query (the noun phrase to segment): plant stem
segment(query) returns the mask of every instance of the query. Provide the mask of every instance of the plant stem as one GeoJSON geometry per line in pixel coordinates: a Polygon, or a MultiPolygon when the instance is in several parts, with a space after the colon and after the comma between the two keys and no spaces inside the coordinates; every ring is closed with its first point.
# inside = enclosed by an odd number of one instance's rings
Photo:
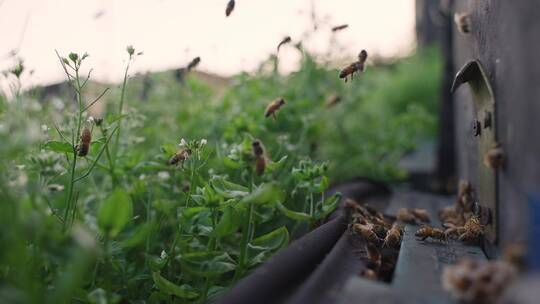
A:
{"type": "MultiPolygon", "coordinates": [[[[243,226],[242,231],[242,237],[240,245],[240,253],[238,265],[233,279],[236,282],[243,274],[246,262],[248,245],[254,231],[252,215],[253,216],[254,207],[253,203],[250,203],[248,211],[248,216],[244,218],[243,226]]],[[[252,193],[253,181],[253,174],[250,170],[250,175],[249,192],[252,193]]]]}
{"type": "Polygon", "coordinates": [[[75,70],[76,76],[75,75],[76,92],[79,108],[76,137],[72,140],[73,152],[73,160],[71,163],[71,169],[70,180],[68,190],[68,195],[66,199],[66,208],[64,214],[64,220],[63,229],[65,230],[68,222],[68,218],[71,207],[73,192],[75,181],[75,173],[77,161],[78,152],[75,144],[75,140],[80,137],[80,132],[82,121],[82,115],[84,110],[82,96],[78,66],[75,70]]]}
{"type": "MultiPolygon", "coordinates": [[[[124,102],[125,96],[125,91],[127,83],[128,76],[128,72],[130,65],[131,59],[131,55],[130,55],[125,71],[123,81],[121,92],[120,101],[118,111],[118,117],[121,117],[123,109],[124,102]]],[[[122,122],[120,121],[119,121],[119,127],[118,132],[116,135],[114,150],[114,160],[115,164],[118,156],[118,154],[119,143],[121,132],[121,126],[122,122]]]]}

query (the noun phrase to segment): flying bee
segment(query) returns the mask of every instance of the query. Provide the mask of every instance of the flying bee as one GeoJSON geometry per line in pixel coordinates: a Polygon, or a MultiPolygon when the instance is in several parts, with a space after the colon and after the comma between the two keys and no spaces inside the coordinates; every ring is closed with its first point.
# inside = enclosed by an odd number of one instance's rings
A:
{"type": "Polygon", "coordinates": [[[387,247],[397,249],[399,246],[401,242],[402,235],[403,233],[402,228],[399,224],[395,223],[390,227],[392,228],[388,230],[386,235],[384,239],[383,247],[387,247]]]}
{"type": "Polygon", "coordinates": [[[469,13],[455,13],[454,16],[454,21],[456,24],[459,31],[464,34],[469,34],[471,29],[470,22],[470,17],[469,13]]]}
{"type": "Polygon", "coordinates": [[[264,172],[266,166],[267,158],[265,154],[265,152],[264,147],[260,141],[260,140],[257,139],[252,142],[252,151],[255,158],[255,166],[257,175],[262,175],[264,172]]]}
{"type": "Polygon", "coordinates": [[[226,17],[229,17],[230,15],[233,11],[235,7],[235,2],[234,0],[230,0],[227,5],[226,8],[226,17]]]}
{"type": "Polygon", "coordinates": [[[332,32],[335,32],[340,31],[344,29],[348,28],[348,24],[344,24],[342,25],[336,26],[332,28],[332,32]]]}
{"type": "Polygon", "coordinates": [[[400,222],[411,224],[416,224],[416,218],[408,208],[400,208],[396,213],[396,220],[400,222]]]}
{"type": "Polygon", "coordinates": [[[88,154],[90,147],[91,140],[92,136],[90,129],[88,127],[84,127],[84,128],[80,136],[80,141],[78,145],[77,146],[78,156],[84,157],[88,154]]]}
{"type": "Polygon", "coordinates": [[[501,147],[500,144],[496,144],[496,145],[485,153],[483,161],[486,166],[492,169],[497,169],[501,167],[504,163],[504,152],[501,147]]]}
{"type": "Polygon", "coordinates": [[[382,242],[382,241],[373,230],[373,225],[371,224],[364,225],[360,224],[353,224],[353,229],[358,233],[369,243],[371,243],[377,246],[379,246],[382,242]]]}
{"type": "Polygon", "coordinates": [[[351,63],[340,72],[339,77],[341,79],[345,78],[345,82],[347,82],[349,74],[351,77],[351,81],[353,78],[355,73],[362,72],[365,70],[365,62],[367,59],[367,53],[364,49],[359,53],[358,57],[358,61],[351,63]]]}
{"type": "Polygon", "coordinates": [[[277,51],[279,52],[281,46],[291,42],[292,41],[290,36],[287,36],[283,38],[280,42],[277,47],[277,51]]]}
{"type": "Polygon", "coordinates": [[[194,68],[200,63],[201,59],[200,57],[196,57],[188,64],[187,69],[189,71],[190,71],[194,68]]]}
{"type": "Polygon", "coordinates": [[[420,229],[416,231],[415,236],[419,238],[419,239],[423,241],[429,237],[437,240],[444,241],[446,240],[446,236],[443,230],[426,225],[425,225],[420,228],[420,229]]]}
{"type": "Polygon", "coordinates": [[[325,108],[330,108],[334,106],[339,103],[342,99],[340,95],[334,94],[332,95],[330,95],[327,100],[325,106],[327,107],[325,108]]]}
{"type": "Polygon", "coordinates": [[[179,163],[183,165],[184,161],[190,156],[192,152],[191,149],[180,149],[169,159],[168,164],[171,165],[176,165],[179,163]]]}
{"type": "Polygon", "coordinates": [[[410,211],[416,219],[420,220],[420,221],[425,223],[429,223],[430,221],[429,215],[426,209],[416,208],[414,208],[410,210],[410,211]]]}
{"type": "Polygon", "coordinates": [[[285,104],[285,100],[284,99],[280,97],[270,103],[267,107],[264,113],[264,115],[267,119],[270,115],[271,116],[276,120],[276,112],[285,104]]]}

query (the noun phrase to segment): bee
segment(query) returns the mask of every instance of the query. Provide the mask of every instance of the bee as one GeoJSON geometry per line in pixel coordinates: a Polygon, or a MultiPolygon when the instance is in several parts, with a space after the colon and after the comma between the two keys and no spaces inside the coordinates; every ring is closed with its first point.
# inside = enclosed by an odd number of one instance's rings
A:
{"type": "Polygon", "coordinates": [[[470,22],[470,14],[468,13],[455,13],[454,16],[454,21],[456,24],[459,31],[464,34],[469,34],[471,29],[470,22]]]}
{"type": "Polygon", "coordinates": [[[348,24],[344,24],[342,25],[336,26],[332,28],[332,32],[335,32],[340,31],[344,29],[348,28],[348,24]]]}
{"type": "Polygon", "coordinates": [[[188,70],[186,71],[190,71],[194,68],[200,63],[201,59],[200,57],[195,57],[188,65],[186,69],[188,70]]]}
{"type": "Polygon", "coordinates": [[[496,144],[496,145],[485,153],[483,161],[486,166],[492,169],[497,169],[501,167],[504,163],[504,152],[501,147],[500,144],[496,144]]]}
{"type": "Polygon", "coordinates": [[[378,278],[376,273],[373,269],[367,268],[365,269],[363,269],[360,273],[361,276],[367,279],[376,281],[378,278]]]}
{"type": "Polygon", "coordinates": [[[382,258],[382,254],[378,247],[377,246],[373,244],[368,242],[366,246],[367,255],[369,259],[369,263],[368,263],[371,267],[369,268],[378,269],[379,269],[381,265],[382,258]]]}
{"type": "Polygon", "coordinates": [[[334,106],[340,102],[342,98],[340,95],[334,94],[332,95],[330,95],[327,100],[325,106],[326,104],[326,108],[330,108],[334,106]]]}
{"type": "Polygon", "coordinates": [[[420,221],[425,223],[429,223],[430,221],[429,215],[426,209],[416,208],[414,208],[410,210],[410,211],[416,219],[420,220],[420,221]]]}
{"type": "Polygon", "coordinates": [[[458,240],[464,242],[476,242],[483,236],[484,232],[484,226],[480,223],[480,219],[476,216],[472,216],[472,217],[468,219],[463,228],[462,232],[459,237],[458,240]]]}
{"type": "Polygon", "coordinates": [[[466,212],[470,212],[472,209],[474,201],[474,190],[470,182],[463,180],[462,179],[459,183],[458,192],[458,198],[457,205],[460,211],[466,212]]]}
{"type": "Polygon", "coordinates": [[[403,233],[402,227],[398,224],[394,223],[391,228],[391,229],[388,230],[384,239],[383,247],[387,247],[396,249],[399,248],[401,241],[403,233]]]}
{"type": "Polygon", "coordinates": [[[168,164],[171,165],[176,165],[180,162],[183,166],[184,161],[190,156],[192,152],[191,149],[180,149],[169,159],[168,164]]]}
{"type": "Polygon", "coordinates": [[[452,223],[445,223],[444,225],[447,229],[445,230],[445,234],[447,238],[453,238],[453,239],[457,238],[461,235],[466,231],[464,227],[462,226],[458,226],[452,223]]]}
{"type": "Polygon", "coordinates": [[[84,127],[84,128],[80,136],[80,141],[78,145],[77,146],[78,156],[84,157],[88,154],[90,147],[91,140],[92,136],[90,129],[88,127],[84,127]]]}
{"type": "Polygon", "coordinates": [[[277,47],[277,51],[279,52],[281,46],[291,42],[291,37],[289,36],[287,36],[283,38],[280,42],[277,47]]]}
{"type": "Polygon", "coordinates": [[[419,238],[419,239],[423,241],[429,237],[433,239],[444,241],[446,240],[446,236],[443,230],[426,225],[425,225],[420,228],[420,229],[416,231],[415,236],[419,238]]]}
{"type": "Polygon", "coordinates": [[[371,243],[377,246],[379,246],[382,242],[382,241],[373,230],[373,225],[371,224],[361,225],[363,224],[353,224],[353,229],[358,233],[369,243],[371,243]]]}
{"type": "Polygon", "coordinates": [[[411,224],[416,224],[416,219],[412,212],[407,208],[400,208],[396,213],[396,219],[401,222],[411,224]]]}
{"type": "Polygon", "coordinates": [[[226,8],[226,17],[229,17],[230,13],[231,14],[235,7],[235,2],[234,0],[230,0],[227,5],[226,8]]]}
{"type": "Polygon", "coordinates": [[[359,72],[363,72],[365,69],[365,62],[367,59],[367,53],[364,49],[359,53],[358,57],[358,61],[351,63],[340,72],[339,77],[341,79],[345,78],[345,82],[347,82],[349,74],[351,77],[351,81],[353,78],[355,73],[359,72]]]}
{"type": "Polygon", "coordinates": [[[264,147],[260,141],[260,140],[255,139],[252,143],[252,151],[255,158],[255,166],[257,175],[262,175],[264,172],[266,165],[266,157],[264,147]]]}
{"type": "Polygon", "coordinates": [[[275,121],[276,117],[276,112],[285,104],[285,100],[284,99],[280,97],[270,103],[267,107],[264,113],[264,115],[267,119],[270,115],[271,116],[274,118],[275,121]]]}

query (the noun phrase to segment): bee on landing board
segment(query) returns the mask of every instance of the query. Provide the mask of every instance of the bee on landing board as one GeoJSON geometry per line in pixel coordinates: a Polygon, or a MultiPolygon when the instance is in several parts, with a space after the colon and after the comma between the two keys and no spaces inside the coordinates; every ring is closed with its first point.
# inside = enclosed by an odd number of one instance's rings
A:
{"type": "Polygon", "coordinates": [[[387,247],[396,249],[399,248],[401,241],[403,233],[402,227],[399,224],[395,223],[392,226],[392,228],[388,230],[385,238],[384,239],[383,247],[387,247]]]}
{"type": "Polygon", "coordinates": [[[90,129],[88,127],[84,127],[84,128],[80,136],[80,141],[78,145],[77,146],[78,156],[84,157],[88,154],[90,147],[91,140],[92,136],[90,129]]]}
{"type": "Polygon", "coordinates": [[[360,224],[353,224],[353,227],[354,231],[361,235],[367,242],[376,245],[374,246],[379,246],[382,242],[382,241],[373,230],[373,225],[371,224],[364,225],[360,224]]]}
{"type": "Polygon", "coordinates": [[[285,106],[285,100],[282,98],[278,98],[270,103],[267,107],[265,111],[264,115],[267,119],[270,115],[271,116],[274,118],[275,121],[276,117],[276,113],[284,104],[285,106]]]}
{"type": "Polygon", "coordinates": [[[420,229],[416,231],[415,236],[421,240],[423,241],[424,240],[428,238],[428,237],[436,240],[445,241],[446,237],[445,233],[442,229],[436,228],[427,225],[423,225],[420,229]]]}
{"type": "Polygon", "coordinates": [[[349,76],[353,79],[355,73],[364,72],[365,68],[365,62],[367,59],[367,53],[364,49],[359,53],[358,57],[358,61],[351,63],[340,72],[339,77],[341,79],[345,78],[345,82],[347,82],[349,76]]]}
{"type": "Polygon", "coordinates": [[[277,51],[279,52],[281,46],[282,46],[286,44],[291,42],[292,41],[290,36],[287,36],[283,38],[280,42],[277,47],[277,51]]]}
{"type": "Polygon", "coordinates": [[[180,149],[169,159],[168,164],[171,165],[178,165],[178,163],[182,164],[182,166],[184,162],[191,154],[191,149],[180,149]]]}
{"type": "Polygon", "coordinates": [[[332,32],[335,32],[343,30],[347,28],[348,28],[348,24],[344,24],[342,25],[336,26],[332,28],[332,32]]]}
{"type": "Polygon", "coordinates": [[[253,155],[255,158],[255,167],[257,175],[262,175],[264,172],[266,167],[267,157],[266,158],[264,147],[260,141],[260,140],[257,139],[252,142],[252,149],[253,155]]]}
{"type": "Polygon", "coordinates": [[[226,17],[229,17],[230,15],[233,11],[235,7],[235,2],[234,0],[230,0],[227,5],[226,8],[226,17]]]}

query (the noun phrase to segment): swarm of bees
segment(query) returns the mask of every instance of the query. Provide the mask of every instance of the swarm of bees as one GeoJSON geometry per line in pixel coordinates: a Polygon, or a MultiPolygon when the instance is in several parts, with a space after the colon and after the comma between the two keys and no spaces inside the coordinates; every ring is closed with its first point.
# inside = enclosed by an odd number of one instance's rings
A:
{"type": "Polygon", "coordinates": [[[325,104],[326,108],[330,108],[334,106],[340,102],[341,102],[342,98],[340,95],[334,94],[329,96],[325,104]]]}
{"type": "Polygon", "coordinates": [[[273,101],[269,104],[268,105],[264,113],[264,116],[267,118],[271,116],[272,116],[275,121],[276,119],[276,113],[284,104],[285,106],[285,101],[284,99],[280,97],[273,101]]]}
{"type": "Polygon", "coordinates": [[[88,127],[84,127],[83,131],[81,132],[79,144],[78,143],[77,148],[78,156],[84,157],[85,155],[86,157],[89,152],[92,135],[90,130],[88,127]]]}
{"type": "Polygon", "coordinates": [[[442,276],[442,282],[444,289],[448,291],[455,297],[461,301],[469,303],[495,303],[504,292],[505,290],[515,278],[517,274],[517,270],[512,264],[505,261],[481,261],[468,259],[462,260],[455,264],[444,268],[442,276]]]}
{"type": "Polygon", "coordinates": [[[348,24],[344,24],[342,25],[336,26],[332,28],[332,32],[335,32],[343,30],[347,28],[348,28],[348,24]]]}
{"type": "Polygon", "coordinates": [[[351,223],[349,227],[351,233],[361,236],[366,241],[365,250],[365,256],[366,268],[359,275],[374,280],[390,280],[397,258],[397,253],[401,244],[403,234],[403,230],[401,225],[397,223],[392,223],[389,219],[385,218],[381,212],[366,204],[360,204],[355,201],[350,199],[345,199],[345,207],[351,211],[351,223]]]}
{"type": "Polygon", "coordinates": [[[260,140],[256,139],[252,142],[252,152],[255,159],[255,170],[257,174],[259,176],[263,174],[265,170],[267,161],[267,158],[264,147],[260,140]]]}
{"type": "Polygon", "coordinates": [[[279,52],[281,46],[285,45],[286,44],[291,42],[292,40],[290,36],[287,36],[283,38],[280,42],[277,47],[277,51],[279,52]]]}
{"type": "Polygon", "coordinates": [[[187,148],[183,149],[180,149],[169,159],[168,164],[171,165],[176,165],[180,164],[183,165],[184,161],[188,159],[192,152],[191,149],[187,148]]]}
{"type": "Polygon", "coordinates": [[[455,13],[454,16],[454,21],[456,24],[459,31],[464,34],[469,34],[471,30],[470,19],[470,14],[468,13],[455,13]]]}
{"type": "Polygon", "coordinates": [[[227,5],[226,8],[226,17],[229,17],[230,15],[233,11],[235,7],[235,2],[234,0],[230,0],[227,5]]]}
{"type": "Polygon", "coordinates": [[[341,79],[345,78],[345,82],[347,82],[349,75],[352,81],[353,78],[355,73],[362,72],[364,72],[365,68],[365,63],[367,59],[368,55],[366,51],[362,50],[359,54],[358,57],[358,61],[356,61],[350,64],[346,67],[340,72],[339,77],[341,79]]]}

